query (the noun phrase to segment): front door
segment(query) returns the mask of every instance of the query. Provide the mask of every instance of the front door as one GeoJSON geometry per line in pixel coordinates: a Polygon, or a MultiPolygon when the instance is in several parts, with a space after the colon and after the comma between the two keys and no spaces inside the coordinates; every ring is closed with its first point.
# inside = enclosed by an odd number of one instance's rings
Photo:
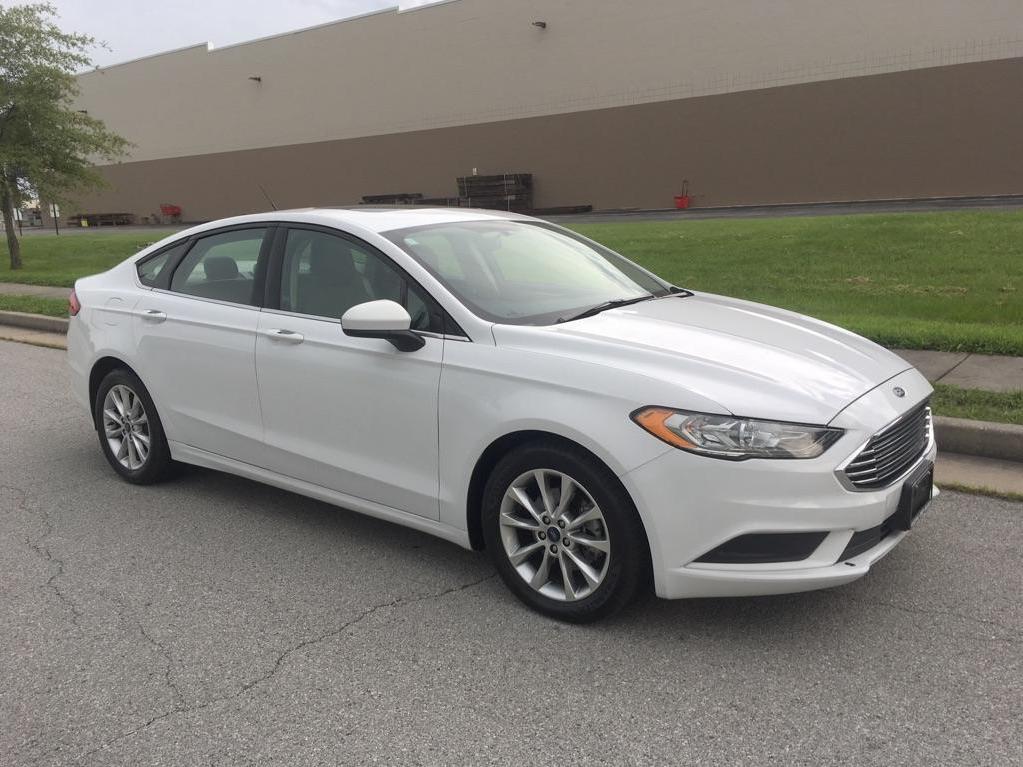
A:
{"type": "Polygon", "coordinates": [[[257,377],[267,451],[267,467],[279,473],[393,508],[434,519],[438,518],[438,395],[444,340],[430,331],[444,327],[434,304],[383,254],[360,241],[321,230],[294,227],[281,240],[271,289],[277,291],[275,308],[261,311],[256,344],[257,377]],[[426,346],[414,352],[400,352],[385,340],[347,337],[342,330],[339,317],[353,305],[383,298],[401,301],[413,317],[413,328],[425,331],[426,346]]]}

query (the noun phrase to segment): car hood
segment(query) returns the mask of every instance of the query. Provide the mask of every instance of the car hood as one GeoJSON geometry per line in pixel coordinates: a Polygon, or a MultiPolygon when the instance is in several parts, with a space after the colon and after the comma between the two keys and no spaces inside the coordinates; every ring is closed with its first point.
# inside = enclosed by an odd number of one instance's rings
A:
{"type": "Polygon", "coordinates": [[[589,318],[543,328],[495,326],[494,336],[498,344],[506,343],[634,371],[679,386],[679,402],[639,403],[686,407],[686,390],[737,415],[818,424],[828,423],[846,406],[883,382],[910,368],[910,364],[891,352],[851,332],[799,314],[754,303],[708,294],[670,296],[606,311],[589,318]]]}

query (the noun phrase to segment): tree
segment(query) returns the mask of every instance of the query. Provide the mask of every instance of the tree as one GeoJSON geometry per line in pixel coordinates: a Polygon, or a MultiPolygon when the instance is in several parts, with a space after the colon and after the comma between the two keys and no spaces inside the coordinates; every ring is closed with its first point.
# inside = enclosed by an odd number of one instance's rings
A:
{"type": "Polygon", "coordinates": [[[12,269],[21,268],[21,252],[14,225],[14,207],[29,198],[60,202],[73,190],[101,185],[104,181],[93,166],[96,160],[113,161],[124,154],[130,145],[126,140],[107,129],[102,121],[74,108],[73,101],[78,92],[75,73],[88,67],[91,62],[88,52],[97,42],[87,35],[63,32],[53,21],[57,11],[48,2],[10,7],[0,6],[0,202],[12,269]]]}

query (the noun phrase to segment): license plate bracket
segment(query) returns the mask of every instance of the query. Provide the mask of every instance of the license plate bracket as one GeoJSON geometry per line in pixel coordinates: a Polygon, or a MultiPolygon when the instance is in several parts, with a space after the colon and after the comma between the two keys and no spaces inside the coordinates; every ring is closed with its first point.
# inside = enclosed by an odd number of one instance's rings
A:
{"type": "Polygon", "coordinates": [[[928,461],[920,465],[904,482],[897,510],[891,520],[893,529],[906,531],[910,530],[914,522],[927,506],[932,498],[933,488],[934,466],[932,462],[928,461]]]}

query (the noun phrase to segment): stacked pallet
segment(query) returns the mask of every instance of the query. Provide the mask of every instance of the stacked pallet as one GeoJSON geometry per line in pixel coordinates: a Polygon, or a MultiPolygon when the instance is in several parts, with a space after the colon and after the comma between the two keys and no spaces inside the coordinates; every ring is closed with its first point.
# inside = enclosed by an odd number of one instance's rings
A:
{"type": "Polygon", "coordinates": [[[133,225],[135,222],[135,215],[128,213],[86,213],[72,215],[67,220],[68,225],[78,227],[121,226],[133,225]]]}
{"type": "Polygon", "coordinates": [[[528,173],[513,173],[508,174],[485,176],[458,177],[459,196],[471,207],[515,211],[531,210],[533,206],[533,175],[528,173]]]}
{"type": "Polygon", "coordinates": [[[468,204],[459,197],[438,197],[434,198],[423,198],[415,202],[418,205],[436,207],[468,207],[468,204]]]}
{"type": "Polygon", "coordinates": [[[369,205],[403,205],[420,204],[422,199],[422,193],[399,193],[395,194],[371,195],[366,195],[362,197],[362,204],[369,205]]]}

